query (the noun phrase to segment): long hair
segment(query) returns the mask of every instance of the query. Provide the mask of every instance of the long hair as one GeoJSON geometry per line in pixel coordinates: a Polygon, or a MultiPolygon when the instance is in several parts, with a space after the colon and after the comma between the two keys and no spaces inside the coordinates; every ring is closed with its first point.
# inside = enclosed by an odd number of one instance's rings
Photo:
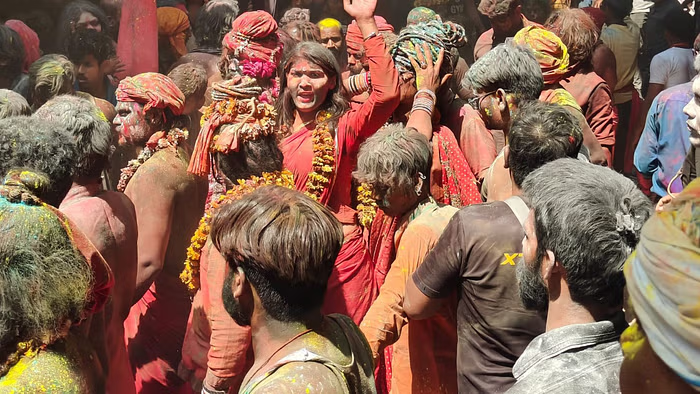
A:
{"type": "Polygon", "coordinates": [[[285,126],[290,126],[294,121],[296,108],[294,104],[291,92],[287,88],[287,74],[295,61],[303,59],[308,61],[320,67],[329,79],[336,78],[336,86],[330,91],[319,109],[327,111],[332,115],[329,121],[332,124],[336,124],[339,118],[346,112],[349,107],[348,103],[342,94],[341,88],[342,84],[340,67],[337,61],[331,52],[321,44],[313,42],[303,42],[298,44],[290,51],[286,53],[282,63],[282,69],[280,73],[280,89],[281,95],[277,103],[278,119],[278,124],[285,126]]]}
{"type": "Polygon", "coordinates": [[[77,0],[68,4],[64,9],[60,17],[56,30],[56,38],[55,49],[61,53],[65,53],[67,44],[72,32],[72,24],[78,21],[83,12],[88,12],[97,18],[101,25],[102,31],[109,35],[109,25],[107,17],[105,13],[99,6],[84,0],[77,0]]]}

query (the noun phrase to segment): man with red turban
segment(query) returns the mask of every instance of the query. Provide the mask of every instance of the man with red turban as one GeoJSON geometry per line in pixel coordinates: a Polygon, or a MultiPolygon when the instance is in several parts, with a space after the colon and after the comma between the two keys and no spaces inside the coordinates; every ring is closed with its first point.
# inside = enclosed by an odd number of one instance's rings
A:
{"type": "Polygon", "coordinates": [[[122,80],[116,92],[118,113],[113,122],[120,135],[120,143],[134,145],[141,153],[123,169],[118,188],[133,201],[136,212],[138,231],[138,269],[133,307],[125,323],[125,332],[131,365],[135,369],[136,391],[140,393],[172,393],[187,388],[176,374],[191,303],[186,287],[178,278],[189,240],[203,212],[207,189],[205,179],[187,173],[189,150],[186,144],[187,132],[181,128],[181,116],[184,106],[184,96],[171,79],[161,74],[145,73],[122,80]]]}
{"type": "MultiPolygon", "coordinates": [[[[347,27],[346,40],[348,59],[348,66],[351,75],[355,75],[364,71],[368,73],[369,69],[368,59],[365,55],[364,45],[364,40],[359,27],[356,21],[354,21],[347,27]]],[[[383,35],[387,33],[394,33],[394,27],[390,24],[381,16],[373,16],[378,30],[378,34],[383,35]]]]}

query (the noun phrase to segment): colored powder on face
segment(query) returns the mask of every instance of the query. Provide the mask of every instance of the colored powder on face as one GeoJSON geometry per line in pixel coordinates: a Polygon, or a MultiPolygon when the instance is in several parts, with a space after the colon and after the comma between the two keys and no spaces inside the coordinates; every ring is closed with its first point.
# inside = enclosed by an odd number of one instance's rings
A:
{"type": "Polygon", "coordinates": [[[639,327],[638,323],[635,320],[635,323],[629,326],[622,334],[620,338],[621,348],[626,359],[633,360],[644,345],[646,341],[646,337],[643,331],[639,327]]]}

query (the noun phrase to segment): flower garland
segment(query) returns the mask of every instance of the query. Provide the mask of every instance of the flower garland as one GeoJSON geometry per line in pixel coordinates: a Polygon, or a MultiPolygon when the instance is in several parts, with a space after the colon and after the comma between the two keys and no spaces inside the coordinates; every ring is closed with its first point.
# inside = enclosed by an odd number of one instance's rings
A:
{"type": "Polygon", "coordinates": [[[308,179],[305,186],[305,194],[319,203],[325,190],[330,184],[334,176],[335,168],[335,141],[330,129],[327,121],[332,115],[326,111],[321,111],[316,117],[317,126],[312,133],[313,148],[314,156],[312,160],[312,170],[308,175],[308,179]]]}
{"type": "Polygon", "coordinates": [[[117,189],[122,192],[124,192],[129,182],[139,168],[158,151],[170,147],[176,150],[179,145],[188,138],[188,134],[187,130],[182,130],[178,128],[173,128],[168,132],[160,131],[153,134],[147,142],[143,150],[136,159],[129,161],[126,167],[121,169],[121,174],[117,189]]]}
{"type": "Polygon", "coordinates": [[[359,223],[366,228],[370,228],[373,221],[376,216],[378,207],[376,201],[373,197],[373,191],[370,185],[363,183],[357,188],[357,197],[358,203],[357,207],[359,223]]]}
{"type": "Polygon", "coordinates": [[[201,219],[198,227],[191,239],[191,244],[187,250],[187,256],[184,264],[184,268],[179,277],[192,293],[196,292],[200,287],[200,262],[202,250],[206,243],[210,233],[210,226],[213,214],[222,206],[237,200],[263,186],[275,185],[293,189],[295,186],[292,173],[287,170],[270,173],[263,173],[261,177],[253,176],[250,179],[244,180],[239,179],[234,187],[223,195],[212,201],[205,211],[204,215],[201,219]]]}

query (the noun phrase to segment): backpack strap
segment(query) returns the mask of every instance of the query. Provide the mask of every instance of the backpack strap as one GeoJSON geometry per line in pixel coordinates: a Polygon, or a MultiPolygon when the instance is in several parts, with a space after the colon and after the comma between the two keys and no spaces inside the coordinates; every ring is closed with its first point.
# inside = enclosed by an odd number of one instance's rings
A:
{"type": "Polygon", "coordinates": [[[523,200],[520,196],[513,196],[504,201],[510,208],[522,226],[524,226],[526,220],[529,214],[530,210],[523,200]]]}

